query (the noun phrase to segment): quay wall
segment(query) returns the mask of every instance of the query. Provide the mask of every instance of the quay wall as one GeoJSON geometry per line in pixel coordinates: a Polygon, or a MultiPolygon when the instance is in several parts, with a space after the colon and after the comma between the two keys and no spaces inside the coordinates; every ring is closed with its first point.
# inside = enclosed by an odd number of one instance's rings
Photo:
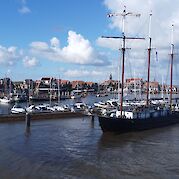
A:
{"type": "MultiPolygon", "coordinates": [[[[75,112],[54,112],[52,113],[31,113],[30,115],[30,119],[32,120],[36,120],[57,119],[67,118],[74,117],[81,117],[85,116],[81,113],[75,112]]],[[[8,122],[25,121],[26,117],[26,114],[12,114],[8,115],[0,115],[0,123],[7,122],[8,122]]]]}

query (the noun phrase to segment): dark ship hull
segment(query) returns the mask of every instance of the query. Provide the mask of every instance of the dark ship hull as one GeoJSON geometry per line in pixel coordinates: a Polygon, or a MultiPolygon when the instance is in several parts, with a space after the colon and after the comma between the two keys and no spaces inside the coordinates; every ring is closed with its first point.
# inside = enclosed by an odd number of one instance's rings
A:
{"type": "Polygon", "coordinates": [[[149,129],[162,127],[174,124],[179,123],[179,112],[175,112],[166,116],[155,117],[151,118],[141,119],[137,118],[135,119],[117,118],[113,117],[99,116],[99,123],[103,132],[116,132],[121,133],[134,131],[138,131],[145,130],[149,129]]]}

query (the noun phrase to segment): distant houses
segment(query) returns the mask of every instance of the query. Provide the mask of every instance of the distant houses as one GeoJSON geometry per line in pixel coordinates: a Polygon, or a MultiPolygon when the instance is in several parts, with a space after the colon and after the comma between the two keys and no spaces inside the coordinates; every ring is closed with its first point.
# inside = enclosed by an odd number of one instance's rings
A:
{"type": "Polygon", "coordinates": [[[103,82],[100,84],[100,87],[104,92],[105,90],[109,92],[110,91],[114,91],[114,92],[118,90],[118,82],[119,84],[119,88],[121,88],[121,85],[119,81],[115,80],[112,79],[112,74],[110,74],[109,78],[110,79],[103,82]]]}
{"type": "Polygon", "coordinates": [[[36,83],[35,91],[34,92],[35,96],[37,96],[43,99],[43,98],[47,98],[51,97],[52,99],[56,99],[58,97],[58,93],[60,93],[60,96],[65,95],[69,95],[71,91],[71,86],[70,81],[66,80],[57,79],[52,77],[44,77],[40,79],[42,80],[38,80],[34,83],[36,83]]]}
{"type": "MultiPolygon", "coordinates": [[[[60,97],[69,96],[70,96],[73,91],[76,90],[80,90],[84,92],[116,92],[116,93],[121,90],[121,84],[119,81],[115,80],[112,79],[112,75],[110,74],[109,78],[110,79],[100,83],[90,82],[89,82],[78,80],[71,81],[62,79],[58,79],[51,77],[43,77],[39,80],[26,79],[23,81],[13,81],[9,78],[0,79],[0,96],[16,94],[21,95],[25,95],[31,97],[44,98],[49,98],[56,99],[60,94],[60,97]],[[120,89],[117,88],[119,87],[120,89]]],[[[141,78],[129,78],[125,80],[124,89],[125,90],[129,93],[139,92],[140,93],[146,93],[147,86],[147,82],[141,78]]],[[[149,92],[153,94],[159,93],[161,92],[166,93],[170,93],[171,89],[170,90],[170,85],[166,85],[166,84],[163,85],[156,81],[151,81],[149,84],[149,92]]],[[[178,93],[179,87],[173,85],[172,89],[173,93],[178,93]]]]}
{"type": "Polygon", "coordinates": [[[126,79],[125,87],[128,89],[128,92],[144,92],[144,82],[142,78],[128,78],[130,79],[126,79]]]}
{"type": "MultiPolygon", "coordinates": [[[[162,85],[164,86],[161,85],[160,89],[161,87],[161,92],[163,89],[164,93],[170,93],[171,89],[170,85],[162,85]]],[[[172,92],[174,93],[178,93],[179,91],[179,87],[173,85],[172,88],[172,92]]]]}
{"type": "Polygon", "coordinates": [[[3,78],[5,79],[0,79],[0,96],[7,95],[5,96],[10,95],[10,93],[12,93],[14,86],[10,78],[3,78]]]}
{"type": "MultiPolygon", "coordinates": [[[[151,82],[149,82],[149,93],[155,94],[159,93],[161,89],[160,88],[159,82],[153,81],[151,82]]],[[[147,82],[145,82],[144,87],[146,93],[147,86],[147,82]]]]}

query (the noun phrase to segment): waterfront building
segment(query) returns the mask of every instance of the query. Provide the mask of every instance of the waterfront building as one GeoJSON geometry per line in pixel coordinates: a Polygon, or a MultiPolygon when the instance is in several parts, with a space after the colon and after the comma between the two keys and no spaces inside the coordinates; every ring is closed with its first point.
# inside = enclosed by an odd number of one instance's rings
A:
{"type": "Polygon", "coordinates": [[[85,83],[86,82],[82,81],[76,80],[77,81],[73,81],[71,82],[72,86],[72,89],[81,89],[79,90],[83,89],[83,87],[85,83]]]}
{"type": "Polygon", "coordinates": [[[142,78],[129,78],[127,79],[126,80],[125,87],[127,88],[129,92],[143,92],[143,88],[144,82],[142,78]]]}
{"type": "MultiPolygon", "coordinates": [[[[159,82],[155,81],[151,81],[150,83],[149,81],[149,93],[150,93],[154,94],[159,93],[160,89],[160,87],[159,82]]],[[[147,85],[147,81],[144,85],[144,86],[146,90],[147,85]]]]}
{"type": "MultiPolygon", "coordinates": [[[[113,80],[112,75],[111,73],[109,76],[109,80],[107,80],[103,82],[100,84],[100,88],[105,91],[117,91],[118,89],[118,81],[117,80],[113,80]]],[[[121,83],[119,86],[121,87],[121,83]]]]}
{"type": "MultiPolygon", "coordinates": [[[[165,85],[164,88],[164,92],[166,93],[170,93],[171,89],[170,85],[165,85]]],[[[172,86],[172,91],[173,93],[177,93],[178,91],[178,90],[177,86],[172,85],[174,86],[172,86]]]]}
{"type": "Polygon", "coordinates": [[[39,98],[40,98],[44,99],[49,98],[50,95],[52,95],[51,97],[53,96],[55,87],[57,86],[56,81],[56,79],[52,77],[42,77],[41,80],[37,81],[36,80],[35,95],[39,98]]]}

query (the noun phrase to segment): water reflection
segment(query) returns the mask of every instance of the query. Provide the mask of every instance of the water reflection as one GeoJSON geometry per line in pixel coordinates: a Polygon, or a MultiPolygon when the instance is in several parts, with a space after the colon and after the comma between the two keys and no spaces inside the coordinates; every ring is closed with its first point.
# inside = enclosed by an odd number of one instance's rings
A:
{"type": "Polygon", "coordinates": [[[179,138],[179,134],[176,134],[176,128],[179,127],[179,125],[173,125],[175,126],[171,126],[160,128],[142,131],[125,133],[121,134],[115,133],[103,133],[100,138],[98,145],[98,146],[102,148],[109,147],[111,148],[120,147],[123,145],[129,144],[130,143],[150,145],[159,145],[168,138],[170,138],[170,143],[174,142],[179,142],[179,139],[178,139],[174,141],[173,139],[176,139],[177,135],[179,138]]]}
{"type": "Polygon", "coordinates": [[[103,134],[99,126],[97,118],[92,121],[90,116],[85,118],[76,118],[55,120],[37,121],[33,121],[31,127],[26,130],[24,122],[13,123],[13,124],[0,124],[0,178],[27,178],[31,179],[38,178],[177,178],[179,165],[178,159],[179,153],[179,132],[178,134],[179,125],[176,125],[164,128],[151,130],[140,132],[135,132],[118,135],[119,134],[103,134]]]}
{"type": "Polygon", "coordinates": [[[30,137],[31,133],[31,128],[27,126],[25,128],[25,135],[27,138],[30,137]]]}

